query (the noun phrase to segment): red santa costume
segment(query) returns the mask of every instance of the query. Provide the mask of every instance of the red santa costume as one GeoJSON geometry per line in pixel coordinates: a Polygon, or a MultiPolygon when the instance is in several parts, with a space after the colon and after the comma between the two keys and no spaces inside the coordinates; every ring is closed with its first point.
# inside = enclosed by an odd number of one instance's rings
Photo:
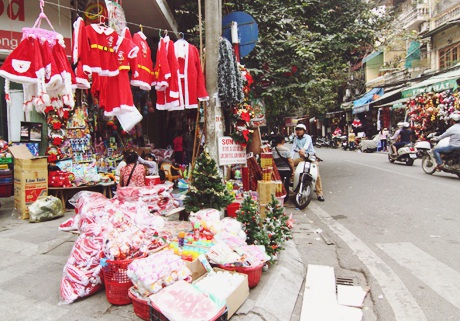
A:
{"type": "Polygon", "coordinates": [[[156,106],[158,110],[183,110],[184,107],[180,105],[179,94],[179,67],[175,53],[174,47],[174,43],[170,40],[169,36],[166,36],[160,40],[157,53],[157,63],[155,69],[157,77],[155,85],[155,88],[157,92],[157,101],[156,106]]]}
{"type": "Polygon", "coordinates": [[[107,116],[114,116],[123,113],[123,110],[128,110],[135,108],[131,89],[129,76],[128,74],[130,69],[134,66],[139,48],[133,42],[128,28],[125,28],[122,33],[116,46],[116,50],[118,61],[119,75],[114,77],[107,77],[106,81],[104,115],[107,116]]]}
{"type": "Polygon", "coordinates": [[[136,68],[137,74],[133,75],[131,81],[131,85],[138,87],[143,90],[151,90],[151,86],[154,81],[153,70],[153,63],[151,57],[151,51],[149,46],[146,40],[146,36],[141,32],[137,32],[133,37],[133,41],[135,45],[139,47],[139,52],[136,59],[136,68]]]}
{"type": "Polygon", "coordinates": [[[53,47],[53,55],[56,62],[57,68],[62,78],[62,85],[59,91],[55,92],[54,97],[61,96],[64,104],[71,108],[75,107],[75,102],[73,96],[73,89],[77,87],[76,83],[76,79],[75,75],[67,58],[65,51],[65,44],[62,35],[59,35],[57,38],[53,47]]]}
{"type": "Polygon", "coordinates": [[[209,100],[209,96],[206,90],[198,49],[183,39],[179,39],[174,45],[175,47],[175,51],[179,66],[180,92],[180,104],[187,109],[198,108],[198,100],[203,101],[209,100]]]}
{"type": "Polygon", "coordinates": [[[95,24],[92,24],[85,27],[87,38],[89,42],[89,51],[87,65],[91,68],[92,72],[98,73],[101,76],[116,76],[119,72],[117,58],[114,48],[118,41],[118,35],[113,29],[95,24]]]}
{"type": "Polygon", "coordinates": [[[72,62],[74,66],[75,70],[76,82],[78,89],[89,89],[91,86],[89,80],[89,76],[91,73],[91,68],[87,64],[88,60],[89,48],[89,44],[87,38],[84,20],[79,16],[74,23],[72,56],[72,62]]]}

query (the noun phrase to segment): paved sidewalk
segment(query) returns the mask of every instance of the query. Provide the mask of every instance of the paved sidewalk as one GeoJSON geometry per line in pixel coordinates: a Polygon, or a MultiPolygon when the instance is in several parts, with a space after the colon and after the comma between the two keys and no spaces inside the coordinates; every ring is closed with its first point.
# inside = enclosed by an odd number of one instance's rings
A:
{"type": "MultiPolygon", "coordinates": [[[[67,212],[63,218],[47,222],[35,223],[20,220],[12,214],[12,201],[2,199],[3,206],[0,210],[0,250],[2,254],[0,262],[0,319],[9,321],[48,320],[52,321],[93,320],[141,320],[134,314],[132,305],[122,306],[113,306],[107,302],[104,291],[69,305],[59,305],[59,291],[62,271],[77,235],[58,231],[59,224],[73,215],[73,212],[67,212]]],[[[295,219],[302,223],[296,225],[294,231],[295,239],[285,243],[285,249],[280,255],[278,264],[273,265],[264,273],[258,286],[250,291],[250,297],[231,320],[299,320],[301,306],[298,302],[299,295],[303,290],[303,285],[306,269],[296,245],[299,240],[319,243],[314,235],[304,236],[306,230],[312,231],[314,227],[304,222],[305,218],[303,212],[288,207],[287,213],[293,212],[295,219]]]]}

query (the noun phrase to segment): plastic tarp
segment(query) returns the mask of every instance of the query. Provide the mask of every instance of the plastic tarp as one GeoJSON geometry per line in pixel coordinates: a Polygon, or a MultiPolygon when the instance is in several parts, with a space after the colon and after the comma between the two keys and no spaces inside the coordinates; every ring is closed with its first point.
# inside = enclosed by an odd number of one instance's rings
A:
{"type": "Polygon", "coordinates": [[[406,69],[414,67],[412,65],[413,61],[417,61],[421,59],[420,42],[416,41],[412,41],[409,46],[407,53],[406,60],[404,66],[406,69]]]}
{"type": "Polygon", "coordinates": [[[365,94],[360,98],[356,100],[353,101],[353,103],[354,107],[358,107],[363,105],[368,104],[374,100],[375,100],[384,94],[384,89],[382,88],[373,88],[365,94]]]}

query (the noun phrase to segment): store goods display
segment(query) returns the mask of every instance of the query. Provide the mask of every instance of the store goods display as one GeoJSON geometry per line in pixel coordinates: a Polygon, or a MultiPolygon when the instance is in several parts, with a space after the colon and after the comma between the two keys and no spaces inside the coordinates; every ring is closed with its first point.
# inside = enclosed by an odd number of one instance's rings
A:
{"type": "Polygon", "coordinates": [[[243,282],[245,278],[243,274],[235,273],[231,273],[227,271],[218,270],[214,273],[208,273],[204,276],[193,283],[197,287],[204,292],[212,294],[217,297],[225,301],[235,289],[243,282]]]}
{"type": "Polygon", "coordinates": [[[176,255],[172,252],[167,250],[165,250],[152,254],[149,256],[132,262],[128,267],[127,274],[139,293],[145,297],[158,292],[164,288],[180,280],[186,280],[191,276],[191,272],[180,257],[176,255]]]}

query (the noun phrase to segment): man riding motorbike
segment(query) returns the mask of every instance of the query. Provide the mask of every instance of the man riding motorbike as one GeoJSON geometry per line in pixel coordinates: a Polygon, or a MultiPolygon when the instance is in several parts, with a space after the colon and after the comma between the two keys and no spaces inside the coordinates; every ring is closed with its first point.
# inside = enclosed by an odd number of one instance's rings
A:
{"type": "Polygon", "coordinates": [[[411,143],[412,132],[409,128],[409,124],[408,122],[404,122],[402,123],[398,123],[398,127],[401,126],[401,128],[395,132],[395,133],[391,138],[391,140],[396,140],[399,136],[399,141],[394,143],[392,146],[393,153],[392,156],[393,157],[397,156],[397,153],[398,149],[410,143],[411,143]]]}
{"type": "MultiPolygon", "coordinates": [[[[316,154],[313,144],[312,139],[310,135],[306,134],[306,126],[303,124],[296,124],[295,130],[296,136],[294,137],[293,144],[291,152],[291,157],[294,162],[294,166],[297,166],[304,159],[302,158],[311,153],[316,154]]],[[[323,194],[321,178],[319,172],[319,165],[318,167],[318,174],[315,187],[318,200],[322,202],[325,201],[323,194]]],[[[317,166],[319,164],[316,162],[317,166]]]]}
{"type": "Polygon", "coordinates": [[[440,153],[445,154],[450,153],[457,150],[460,150],[460,113],[451,113],[450,118],[454,124],[446,130],[447,131],[443,134],[432,139],[435,140],[440,140],[446,137],[450,137],[449,141],[449,145],[444,147],[437,147],[433,149],[433,154],[436,160],[437,165],[436,170],[440,171],[443,167],[441,158],[440,153]]]}

